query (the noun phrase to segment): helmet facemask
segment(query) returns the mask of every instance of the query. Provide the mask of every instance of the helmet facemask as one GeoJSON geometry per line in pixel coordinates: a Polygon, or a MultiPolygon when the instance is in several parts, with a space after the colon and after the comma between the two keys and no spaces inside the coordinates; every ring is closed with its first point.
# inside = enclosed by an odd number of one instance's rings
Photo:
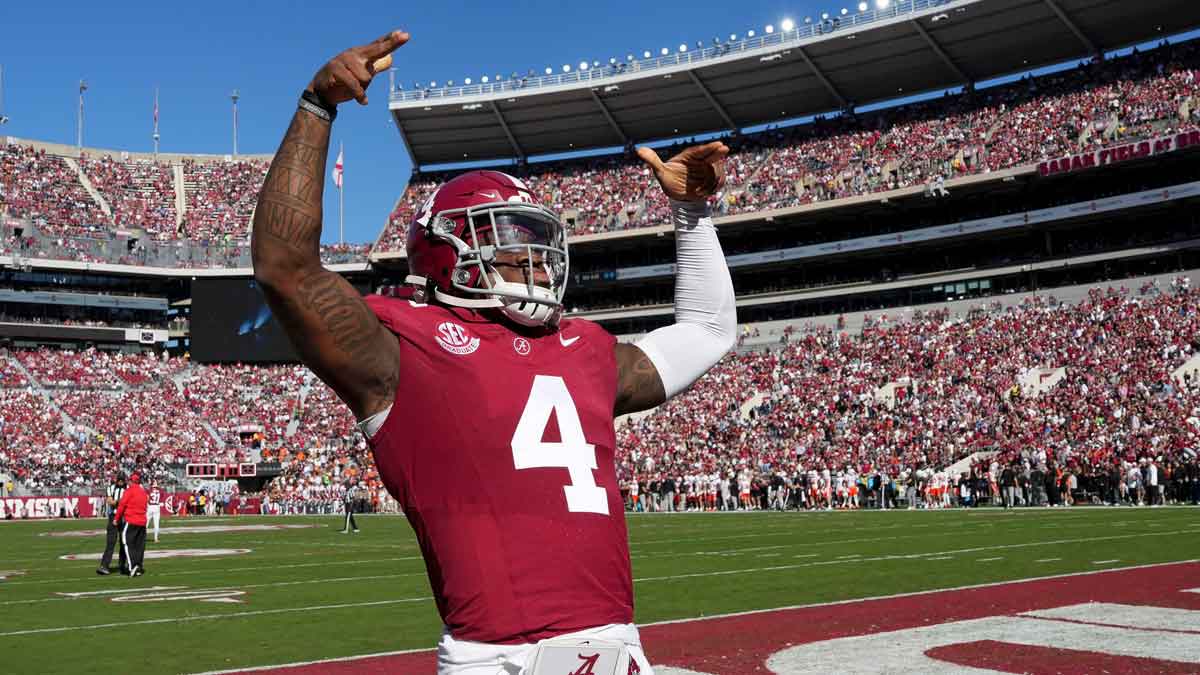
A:
{"type": "MultiPolygon", "coordinates": [[[[459,254],[451,278],[452,289],[466,298],[479,297],[491,302],[468,301],[462,304],[474,307],[495,307],[514,322],[526,326],[556,326],[561,315],[569,265],[565,228],[553,213],[540,205],[518,202],[494,202],[436,213],[432,225],[435,235],[454,245],[459,254]],[[509,281],[504,278],[500,268],[520,268],[523,281],[509,281]],[[465,221],[461,239],[453,235],[456,217],[465,221]]],[[[438,294],[443,301],[455,304],[453,296],[438,294]]]]}

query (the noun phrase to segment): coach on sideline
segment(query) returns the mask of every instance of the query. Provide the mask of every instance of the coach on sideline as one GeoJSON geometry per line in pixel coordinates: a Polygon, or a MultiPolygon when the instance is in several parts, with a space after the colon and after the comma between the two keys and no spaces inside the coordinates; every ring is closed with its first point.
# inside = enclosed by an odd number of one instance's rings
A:
{"type": "Polygon", "coordinates": [[[146,533],[148,495],[141,486],[140,475],[136,472],[130,475],[130,485],[118,503],[116,519],[125,521],[121,531],[122,554],[127,557],[130,577],[141,576],[144,572],[143,567],[146,533]]]}
{"type": "MultiPolygon", "coordinates": [[[[114,475],[113,481],[107,488],[105,504],[107,516],[106,523],[106,547],[99,566],[95,572],[99,575],[107,575],[111,573],[111,562],[113,551],[117,547],[120,535],[120,524],[116,518],[117,507],[126,489],[125,477],[119,472],[114,475]]],[[[121,573],[127,573],[128,568],[125,550],[122,546],[119,553],[119,564],[121,573]]]]}

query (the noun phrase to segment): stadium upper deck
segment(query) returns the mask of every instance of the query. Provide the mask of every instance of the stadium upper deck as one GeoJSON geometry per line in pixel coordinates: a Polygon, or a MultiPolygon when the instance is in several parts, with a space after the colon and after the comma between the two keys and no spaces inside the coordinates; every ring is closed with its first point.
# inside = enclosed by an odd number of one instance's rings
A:
{"type": "Polygon", "coordinates": [[[394,88],[389,106],[415,165],[517,158],[731,130],[859,106],[971,83],[1101,53],[1188,30],[1200,24],[1200,3],[1154,0],[1135,3],[1094,0],[907,0],[859,13],[845,10],[752,37],[662,50],[584,65],[565,73],[501,77],[458,86],[394,88]]]}

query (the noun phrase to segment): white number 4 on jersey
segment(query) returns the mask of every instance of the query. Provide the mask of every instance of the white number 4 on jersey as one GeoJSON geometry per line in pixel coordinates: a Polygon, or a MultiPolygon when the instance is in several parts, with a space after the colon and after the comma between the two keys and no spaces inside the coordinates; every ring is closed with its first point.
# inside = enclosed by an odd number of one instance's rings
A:
{"type": "Polygon", "coordinates": [[[516,470],[543,468],[568,468],[570,483],[563,487],[569,512],[609,514],[606,490],[596,484],[592,471],[597,468],[595,447],[586,441],[576,407],[563,379],[556,376],[537,375],[511,442],[514,462],[516,470]],[[556,414],[561,437],[561,442],[542,442],[544,433],[552,414],[556,414]]]}

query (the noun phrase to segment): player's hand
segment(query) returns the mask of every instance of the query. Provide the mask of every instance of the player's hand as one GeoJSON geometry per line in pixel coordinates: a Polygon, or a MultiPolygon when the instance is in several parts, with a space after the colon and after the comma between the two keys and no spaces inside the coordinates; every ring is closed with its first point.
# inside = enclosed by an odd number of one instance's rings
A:
{"type": "Polygon", "coordinates": [[[730,149],[718,140],[706,144],[687,148],[664,163],[653,149],[644,146],[637,149],[638,156],[653,170],[660,185],[669,198],[680,201],[701,201],[713,196],[723,187],[725,181],[724,160],[730,149]]]}
{"type": "Polygon", "coordinates": [[[375,75],[391,66],[391,53],[409,40],[409,33],[400,31],[393,31],[370,43],[343,51],[328,62],[317,72],[308,86],[308,90],[317,94],[326,103],[336,105],[353,99],[364,106],[368,103],[366,91],[375,75]]]}

